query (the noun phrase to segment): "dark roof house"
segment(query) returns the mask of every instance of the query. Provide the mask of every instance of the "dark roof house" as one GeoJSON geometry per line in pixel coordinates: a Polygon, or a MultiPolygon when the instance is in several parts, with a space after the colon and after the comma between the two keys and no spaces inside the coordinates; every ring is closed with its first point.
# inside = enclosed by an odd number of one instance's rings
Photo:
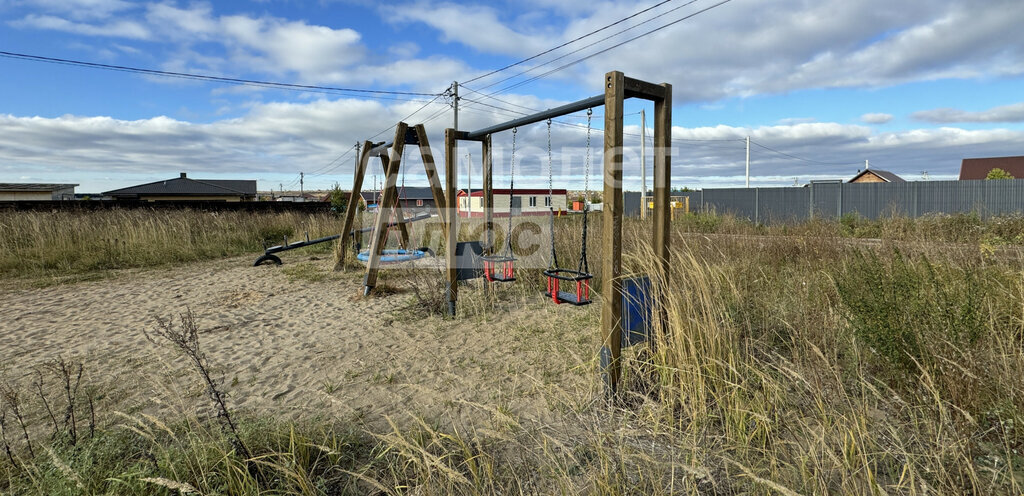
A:
{"type": "Polygon", "coordinates": [[[223,201],[246,201],[255,200],[257,195],[257,185],[255,180],[224,180],[192,179],[187,177],[186,173],[181,173],[178,178],[138,185],[105,192],[102,194],[117,199],[126,199],[155,201],[164,200],[200,200],[223,201]]]}
{"type": "Polygon", "coordinates": [[[1019,179],[1024,177],[1024,156],[1010,156],[1006,157],[976,158],[963,159],[959,179],[964,180],[985,179],[988,173],[993,169],[998,168],[1005,171],[1015,178],[1019,179]]]}
{"type": "Polygon", "coordinates": [[[896,182],[905,182],[905,180],[899,176],[891,172],[878,169],[864,169],[847,182],[850,183],[879,183],[883,182],[887,183],[896,182]]]}

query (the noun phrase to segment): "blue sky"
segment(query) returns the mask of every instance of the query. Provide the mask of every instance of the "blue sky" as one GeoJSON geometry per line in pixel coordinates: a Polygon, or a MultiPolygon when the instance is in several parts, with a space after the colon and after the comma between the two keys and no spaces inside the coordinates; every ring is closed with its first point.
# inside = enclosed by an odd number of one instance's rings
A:
{"type": "MultiPolygon", "coordinates": [[[[544,108],[600,93],[602,74],[615,69],[637,78],[673,84],[674,184],[695,187],[739,186],[744,183],[744,136],[752,136],[752,185],[777,186],[814,179],[850,178],[865,161],[908,178],[955,179],[962,157],[1024,155],[1024,11],[1017,0],[946,1],[734,0],[536,81],[487,97],[464,89],[460,128],[471,129],[509,119],[525,108],[544,108]]],[[[529,0],[490,3],[321,1],[136,2],[124,0],[0,0],[0,51],[161,70],[312,85],[432,93],[558,45],[659,3],[529,0]]],[[[309,189],[351,183],[352,144],[373,136],[424,105],[422,96],[367,96],[273,90],[0,58],[0,182],[80,182],[79,191],[94,192],[191,173],[193,177],[258,179],[260,188],[297,187],[298,172],[305,171],[309,189]]],[[[486,94],[711,6],[717,2],[672,0],[607,30],[519,66],[467,85],[486,94]],[[533,72],[490,87],[498,80],[539,65],[533,72]],[[621,30],[626,31],[589,48],[584,46],[621,30]]],[[[558,182],[580,188],[585,117],[568,116],[553,128],[558,182]]],[[[523,185],[546,182],[546,129],[538,124],[519,134],[523,185]]],[[[638,187],[639,114],[644,103],[631,101],[626,105],[627,142],[633,142],[627,161],[627,187],[638,187]]],[[[411,124],[426,121],[436,147],[452,113],[442,97],[408,119],[411,124]]],[[[499,171],[508,162],[510,135],[495,135],[499,171]]],[[[408,183],[423,184],[412,158],[408,183]]]]}

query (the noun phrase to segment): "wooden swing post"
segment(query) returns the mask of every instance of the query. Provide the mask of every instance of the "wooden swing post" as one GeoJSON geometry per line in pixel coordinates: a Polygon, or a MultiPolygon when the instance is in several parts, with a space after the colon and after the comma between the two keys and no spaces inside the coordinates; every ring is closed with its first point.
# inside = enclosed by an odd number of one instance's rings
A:
{"type": "Polygon", "coordinates": [[[399,122],[396,128],[396,136],[391,149],[391,158],[386,168],[385,182],[375,221],[369,248],[366,274],[364,278],[364,295],[369,295],[376,284],[381,258],[387,234],[387,215],[385,206],[391,206],[397,199],[396,183],[404,149],[407,126],[404,122],[399,122]]]}
{"type": "Polygon", "coordinates": [[[357,167],[354,172],[353,182],[353,186],[349,196],[345,211],[343,226],[338,242],[339,243],[337,260],[334,269],[336,271],[344,269],[344,259],[347,253],[345,245],[352,230],[356,212],[358,211],[359,203],[361,199],[361,187],[371,154],[371,149],[374,145],[369,141],[365,141],[362,146],[362,150],[357,167]]]}

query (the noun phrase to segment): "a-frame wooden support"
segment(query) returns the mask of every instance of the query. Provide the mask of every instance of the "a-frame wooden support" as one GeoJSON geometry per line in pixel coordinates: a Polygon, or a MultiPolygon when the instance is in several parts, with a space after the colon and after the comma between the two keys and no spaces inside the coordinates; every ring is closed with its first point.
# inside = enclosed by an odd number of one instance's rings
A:
{"type": "MultiPolygon", "coordinates": [[[[394,202],[390,207],[395,213],[394,217],[399,229],[400,235],[400,248],[405,249],[409,249],[409,232],[408,227],[404,221],[405,217],[401,202],[400,194],[397,190],[397,177],[394,185],[390,186],[393,190],[390,196],[394,198],[394,202]]],[[[386,151],[382,151],[379,155],[385,175],[389,174],[390,159],[386,151]]],[[[382,211],[385,204],[382,198],[378,212],[382,211]]]]}
{"type": "Polygon", "coordinates": [[[354,171],[353,182],[353,186],[349,196],[345,211],[342,231],[338,240],[339,245],[336,251],[336,261],[334,271],[342,270],[344,267],[344,259],[348,252],[346,245],[349,241],[349,237],[352,233],[355,215],[359,208],[359,204],[361,200],[361,188],[370,157],[373,145],[370,141],[365,141],[362,146],[362,151],[358,162],[354,171]]]}
{"type": "Polygon", "coordinates": [[[382,197],[371,234],[366,273],[364,277],[364,294],[368,294],[376,284],[380,262],[387,234],[388,217],[385,206],[392,205],[397,199],[397,190],[396,186],[404,149],[407,124],[400,121],[396,127],[396,136],[390,152],[390,160],[386,168],[386,173],[382,190],[382,197]]]}
{"type": "MultiPolygon", "coordinates": [[[[378,209],[371,232],[366,273],[364,277],[364,294],[368,294],[376,284],[381,258],[386,240],[388,217],[387,211],[395,210],[401,237],[401,246],[409,250],[409,236],[397,188],[398,177],[401,170],[403,153],[406,144],[417,144],[435,203],[435,208],[446,238],[448,234],[447,220],[449,216],[447,210],[447,201],[440,180],[425,128],[421,123],[412,129],[402,121],[396,126],[395,138],[391,145],[364,143],[363,152],[354,174],[353,187],[345,213],[342,233],[351,233],[360,196],[362,183],[371,157],[375,155],[380,159],[385,172],[385,176],[378,209]]],[[[346,250],[341,249],[335,269],[342,267],[346,250]]]]}

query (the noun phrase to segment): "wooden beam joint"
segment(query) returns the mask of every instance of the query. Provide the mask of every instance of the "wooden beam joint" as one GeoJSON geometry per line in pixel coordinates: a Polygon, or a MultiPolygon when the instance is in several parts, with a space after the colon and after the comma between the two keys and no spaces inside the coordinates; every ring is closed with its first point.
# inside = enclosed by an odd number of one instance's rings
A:
{"type": "Polygon", "coordinates": [[[655,84],[640,80],[627,77],[624,77],[623,86],[624,98],[640,98],[655,101],[665,100],[666,95],[666,91],[664,86],[655,84]]]}

